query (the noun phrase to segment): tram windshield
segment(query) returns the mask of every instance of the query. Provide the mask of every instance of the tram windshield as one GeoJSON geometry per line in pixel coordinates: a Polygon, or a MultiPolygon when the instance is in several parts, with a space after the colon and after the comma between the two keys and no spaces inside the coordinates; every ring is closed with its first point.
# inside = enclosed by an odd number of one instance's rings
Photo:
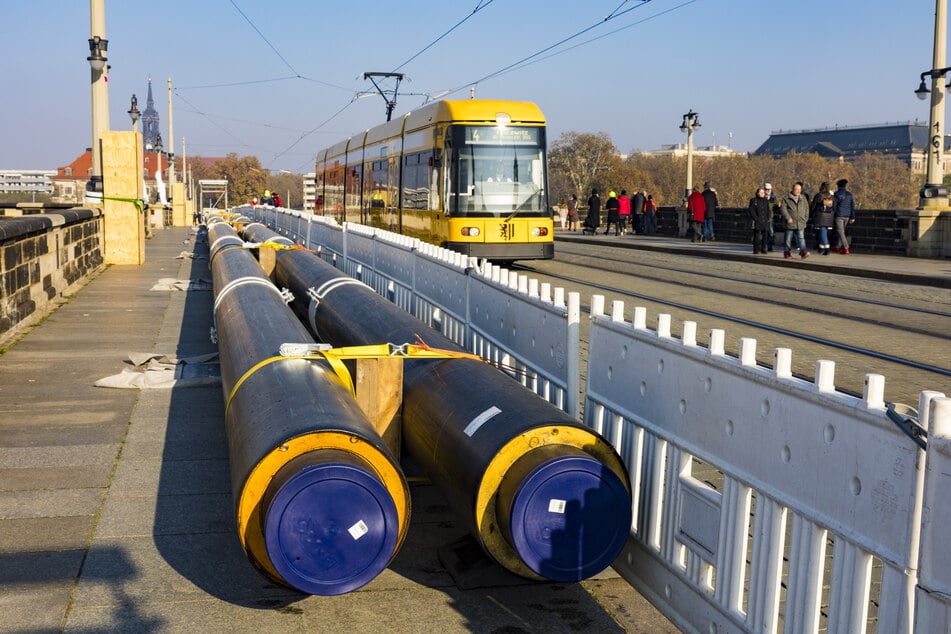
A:
{"type": "Polygon", "coordinates": [[[547,216],[545,141],[545,129],[541,127],[497,126],[456,126],[450,127],[447,136],[446,153],[448,162],[445,209],[449,215],[460,216],[502,217],[516,214],[520,216],[547,216]]]}

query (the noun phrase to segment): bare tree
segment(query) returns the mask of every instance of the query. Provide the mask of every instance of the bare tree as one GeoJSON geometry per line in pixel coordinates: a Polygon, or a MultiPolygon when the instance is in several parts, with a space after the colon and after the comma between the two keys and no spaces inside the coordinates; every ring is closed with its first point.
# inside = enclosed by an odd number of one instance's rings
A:
{"type": "Polygon", "coordinates": [[[604,188],[607,181],[605,173],[618,167],[621,161],[616,148],[606,133],[586,134],[566,132],[555,141],[549,153],[551,200],[558,201],[575,193],[583,200],[583,194],[593,187],[604,188]]]}

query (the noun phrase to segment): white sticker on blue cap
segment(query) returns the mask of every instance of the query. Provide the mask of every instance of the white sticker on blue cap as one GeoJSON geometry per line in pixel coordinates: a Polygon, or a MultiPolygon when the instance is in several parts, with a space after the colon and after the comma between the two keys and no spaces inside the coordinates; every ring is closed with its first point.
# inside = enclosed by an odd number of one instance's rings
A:
{"type": "Polygon", "coordinates": [[[358,522],[351,526],[348,530],[354,540],[354,541],[358,540],[367,533],[370,531],[368,527],[363,520],[359,520],[358,522]]]}

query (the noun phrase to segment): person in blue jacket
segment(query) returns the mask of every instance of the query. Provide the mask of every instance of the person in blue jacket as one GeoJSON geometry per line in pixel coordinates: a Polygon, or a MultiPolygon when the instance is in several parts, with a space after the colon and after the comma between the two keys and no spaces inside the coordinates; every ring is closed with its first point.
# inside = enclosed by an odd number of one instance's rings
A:
{"type": "Polygon", "coordinates": [[[838,247],[834,250],[842,254],[850,254],[850,244],[846,235],[846,226],[855,222],[854,205],[854,199],[852,193],[847,190],[848,180],[843,178],[837,181],[837,189],[833,196],[835,200],[835,227],[838,237],[839,243],[838,247]]]}

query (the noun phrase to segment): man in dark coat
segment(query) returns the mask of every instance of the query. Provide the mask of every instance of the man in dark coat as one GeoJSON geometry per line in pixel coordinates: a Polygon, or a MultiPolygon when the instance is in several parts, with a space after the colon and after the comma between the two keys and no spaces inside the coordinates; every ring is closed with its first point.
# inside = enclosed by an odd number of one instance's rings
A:
{"type": "Polygon", "coordinates": [[[704,182],[704,189],[702,193],[706,207],[705,216],[703,226],[703,236],[704,240],[715,240],[714,224],[715,214],[718,208],[718,200],[716,192],[712,187],[710,181],[704,182]]]}
{"type": "Polygon", "coordinates": [[[596,189],[592,189],[591,195],[587,201],[588,211],[583,224],[583,233],[588,232],[595,233],[600,224],[600,216],[601,200],[596,189]]]}
{"type": "Polygon", "coordinates": [[[852,193],[847,190],[848,179],[841,179],[837,181],[837,189],[834,193],[835,207],[834,221],[836,230],[839,240],[839,245],[836,251],[843,254],[850,254],[850,245],[846,233],[846,227],[855,222],[854,203],[854,199],[852,193]]]}
{"type": "Polygon", "coordinates": [[[644,190],[638,190],[631,199],[631,215],[634,233],[639,234],[644,233],[645,226],[644,219],[644,210],[646,199],[644,190]]]}

